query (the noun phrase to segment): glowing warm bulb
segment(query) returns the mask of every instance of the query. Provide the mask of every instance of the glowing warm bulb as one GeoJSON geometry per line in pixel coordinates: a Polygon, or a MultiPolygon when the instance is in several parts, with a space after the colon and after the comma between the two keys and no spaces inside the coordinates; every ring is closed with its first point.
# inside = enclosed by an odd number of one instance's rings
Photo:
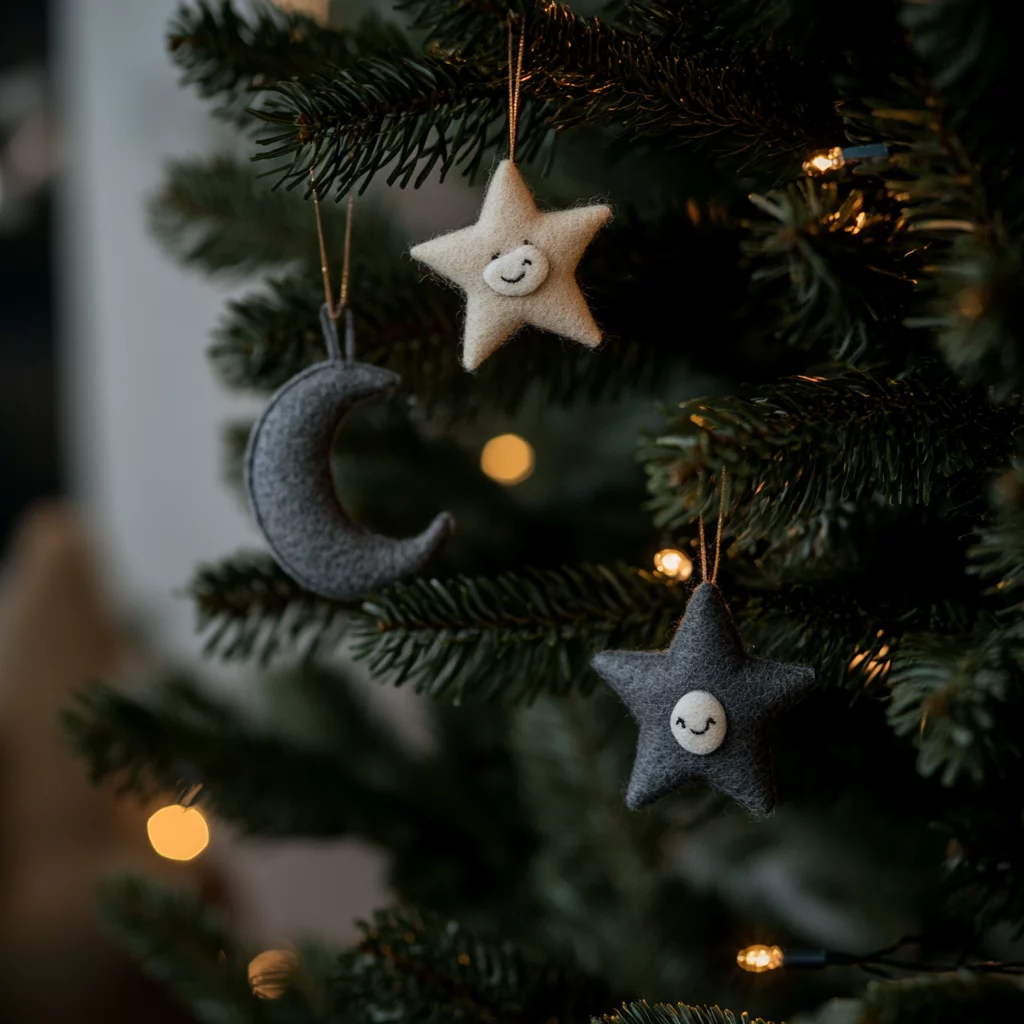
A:
{"type": "Polygon", "coordinates": [[[737,953],[737,964],[746,971],[754,973],[762,973],[782,966],[784,958],[783,950],[777,946],[767,946],[759,944],[747,947],[737,953]]]}
{"type": "Polygon", "coordinates": [[[157,854],[170,860],[189,861],[196,857],[207,847],[210,837],[209,829],[203,814],[196,808],[177,804],[164,807],[152,814],[147,823],[147,832],[151,845],[157,854]]]}
{"type": "Polygon", "coordinates": [[[654,554],[654,566],[657,571],[672,579],[685,580],[690,577],[693,567],[692,562],[686,554],[676,549],[664,549],[654,554]]]}
{"type": "Polygon", "coordinates": [[[257,997],[265,999],[276,999],[283,995],[288,986],[290,978],[298,963],[295,953],[289,950],[271,949],[258,954],[248,965],[248,979],[253,992],[257,997]]]}
{"type": "Polygon", "coordinates": [[[815,154],[806,160],[802,165],[805,173],[809,175],[819,175],[842,168],[846,164],[841,148],[834,147],[828,151],[815,154]]]}
{"type": "Polygon", "coordinates": [[[532,446],[522,438],[514,434],[503,434],[489,440],[482,450],[480,463],[482,471],[490,478],[506,486],[513,486],[522,482],[532,475],[534,467],[534,452],[532,446]]]}

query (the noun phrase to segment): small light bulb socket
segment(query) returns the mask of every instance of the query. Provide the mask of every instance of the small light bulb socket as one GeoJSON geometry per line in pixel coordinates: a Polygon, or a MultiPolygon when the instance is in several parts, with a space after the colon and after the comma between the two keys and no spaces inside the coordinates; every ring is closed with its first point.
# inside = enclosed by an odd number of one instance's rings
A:
{"type": "Polygon", "coordinates": [[[868,144],[842,148],[841,152],[843,161],[846,164],[886,158],[890,152],[887,145],[883,143],[877,144],[868,144]]]}
{"type": "Polygon", "coordinates": [[[803,162],[803,170],[810,176],[819,176],[840,170],[848,165],[887,158],[890,148],[885,144],[879,143],[845,147],[834,147],[830,150],[816,153],[803,162]]]}
{"type": "Polygon", "coordinates": [[[808,948],[783,948],[782,967],[789,969],[820,969],[833,962],[828,950],[808,948]]]}

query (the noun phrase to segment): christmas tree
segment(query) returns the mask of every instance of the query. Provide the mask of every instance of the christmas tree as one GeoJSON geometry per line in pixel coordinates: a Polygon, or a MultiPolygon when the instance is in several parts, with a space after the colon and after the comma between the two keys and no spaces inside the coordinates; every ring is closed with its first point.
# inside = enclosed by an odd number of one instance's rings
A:
{"type": "MultiPolygon", "coordinates": [[[[93,776],[144,797],[173,790],[251,836],[361,837],[385,852],[395,902],[366,923],[354,948],[301,947],[254,987],[246,948],[197,897],[135,877],[112,882],[103,897],[108,927],[204,1021],[613,1021],[625,1024],[723,1024],[758,1018],[840,1023],[1018,1021],[1024,1008],[1015,959],[1024,920],[1024,798],[1020,785],[1024,651],[1024,470],[1017,453],[1024,374],[1024,145],[1009,113],[1024,87],[1009,7],[994,0],[873,0],[849,7],[794,0],[625,0],[597,14],[533,0],[406,0],[397,11],[329,19],[203,0],[182,7],[168,30],[170,59],[240,139],[235,155],[176,161],[151,213],[168,251],[206,274],[251,279],[252,292],[228,305],[209,354],[226,386],[269,396],[325,356],[313,186],[322,203],[324,250],[335,267],[345,247],[345,197],[355,195],[348,294],[359,362],[401,375],[397,392],[354,413],[335,437],[330,463],[351,520],[406,538],[447,509],[458,527],[426,569],[350,599],[314,594],[267,552],[235,553],[197,570],[189,587],[210,656],[252,668],[253,708],[228,703],[192,678],[164,678],[139,697],[97,684],[65,718],[93,776]],[[713,577],[749,655],[815,670],[816,687],[769,723],[779,807],[764,820],[745,812],[714,773],[635,812],[624,805],[639,730],[614,692],[606,652],[666,651],[697,583],[713,577]],[[480,189],[511,146],[542,211],[605,203],[615,211],[579,262],[578,283],[605,340],[596,350],[528,324],[470,374],[460,364],[464,295],[408,257],[415,238],[387,201],[389,185],[413,206],[424,182],[480,189]],[[414,750],[367,706],[338,652],[347,651],[383,685],[415,688],[433,721],[434,745],[414,750]]],[[[225,434],[232,479],[240,481],[249,422],[225,434]]],[[[732,772],[750,772],[730,705],[732,772]]],[[[687,743],[671,757],[716,757],[687,743]]]]}

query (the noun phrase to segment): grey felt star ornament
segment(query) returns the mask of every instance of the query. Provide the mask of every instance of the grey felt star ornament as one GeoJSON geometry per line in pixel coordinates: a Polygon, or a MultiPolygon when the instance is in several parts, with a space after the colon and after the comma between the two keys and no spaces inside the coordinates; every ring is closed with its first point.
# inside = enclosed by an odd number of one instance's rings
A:
{"type": "Polygon", "coordinates": [[[636,757],[625,800],[629,809],[639,809],[685,785],[704,781],[737,801],[759,819],[772,814],[776,800],[767,730],[775,716],[802,697],[815,683],[814,669],[783,664],[747,655],[722,594],[715,584],[706,582],[697,587],[666,652],[605,651],[596,655],[592,665],[625,704],[639,727],[636,757]]]}
{"type": "Polygon", "coordinates": [[[566,337],[592,348],[600,344],[602,336],[576,280],[576,268],[591,240],[612,215],[609,206],[596,205],[552,212],[539,211],[533,196],[512,159],[500,162],[489,183],[477,223],[417,245],[410,251],[413,257],[460,287],[467,294],[462,361],[467,370],[474,370],[518,329],[528,324],[566,337]]]}

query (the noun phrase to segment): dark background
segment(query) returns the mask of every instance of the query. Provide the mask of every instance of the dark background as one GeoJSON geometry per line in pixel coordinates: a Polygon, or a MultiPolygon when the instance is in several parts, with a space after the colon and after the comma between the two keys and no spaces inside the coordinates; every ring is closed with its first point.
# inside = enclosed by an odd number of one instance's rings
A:
{"type": "MultiPolygon", "coordinates": [[[[35,499],[60,493],[62,485],[58,454],[58,427],[56,409],[55,336],[52,255],[52,186],[46,185],[33,195],[20,200],[17,217],[3,217],[6,191],[0,197],[0,550],[6,548],[11,529],[20,512],[35,499]]],[[[48,6],[38,0],[4,0],[0,23],[0,93],[11,86],[11,73],[45,69],[48,52],[48,6]]],[[[0,154],[6,147],[20,124],[0,119],[0,154]]]]}

